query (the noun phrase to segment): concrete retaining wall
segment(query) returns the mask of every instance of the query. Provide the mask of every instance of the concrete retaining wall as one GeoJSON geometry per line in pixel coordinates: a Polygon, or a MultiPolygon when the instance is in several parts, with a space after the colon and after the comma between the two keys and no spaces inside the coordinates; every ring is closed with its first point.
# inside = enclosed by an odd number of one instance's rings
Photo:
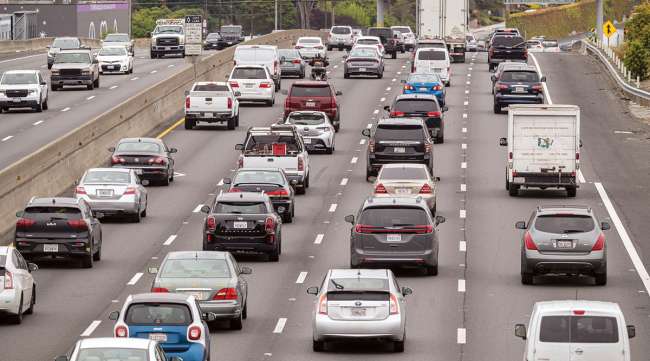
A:
{"type": "MultiPolygon", "coordinates": [[[[73,185],[86,169],[104,164],[110,154],[106,149],[124,137],[144,136],[182,112],[185,97],[184,92],[196,81],[223,80],[232,68],[234,48],[230,48],[201,59],[194,66],[183,70],[169,78],[154,85],[81,126],[4,169],[0,173],[0,234],[6,234],[14,228],[16,211],[22,210],[27,201],[33,196],[48,196],[60,194],[73,185]]],[[[316,36],[321,34],[316,31],[293,30],[262,36],[245,44],[265,44],[289,47],[300,36],[316,36]]]]}
{"type": "MultiPolygon", "coordinates": [[[[51,45],[54,39],[55,38],[50,37],[44,38],[37,38],[25,40],[8,40],[0,41],[0,53],[12,53],[16,52],[45,50],[47,46],[51,45]]],[[[87,45],[93,48],[99,48],[101,45],[101,41],[97,39],[82,38],[82,44],[87,45]]]]}

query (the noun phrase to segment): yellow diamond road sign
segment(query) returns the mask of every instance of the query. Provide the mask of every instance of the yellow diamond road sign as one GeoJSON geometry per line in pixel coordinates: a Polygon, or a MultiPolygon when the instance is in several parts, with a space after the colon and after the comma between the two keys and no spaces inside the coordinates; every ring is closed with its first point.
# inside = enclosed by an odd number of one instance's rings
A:
{"type": "Polygon", "coordinates": [[[608,38],[610,38],[617,30],[616,28],[611,21],[608,21],[603,24],[603,34],[608,38]]]}

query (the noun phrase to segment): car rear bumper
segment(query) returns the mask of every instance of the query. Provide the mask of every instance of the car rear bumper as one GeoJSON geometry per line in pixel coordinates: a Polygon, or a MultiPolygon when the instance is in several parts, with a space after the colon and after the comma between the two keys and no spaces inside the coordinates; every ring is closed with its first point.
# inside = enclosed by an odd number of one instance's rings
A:
{"type": "Polygon", "coordinates": [[[267,242],[268,236],[252,236],[248,237],[242,236],[234,236],[212,235],[212,242],[207,241],[208,237],[207,233],[204,237],[203,250],[222,251],[227,251],[239,254],[265,254],[270,253],[277,248],[276,242],[267,242]]]}
{"type": "Polygon", "coordinates": [[[271,90],[263,92],[255,93],[246,93],[242,92],[240,96],[236,97],[240,101],[269,101],[273,99],[273,91],[271,88],[271,90]]]}
{"type": "Polygon", "coordinates": [[[71,258],[88,256],[90,253],[90,243],[87,238],[67,239],[51,239],[15,238],[14,245],[26,259],[32,259],[44,257],[58,257],[71,258]],[[49,245],[58,244],[58,252],[45,252],[44,248],[45,244],[49,245]]]}
{"type": "Polygon", "coordinates": [[[381,74],[381,67],[377,65],[376,66],[364,67],[356,67],[346,66],[345,68],[345,72],[349,75],[365,75],[363,74],[377,75],[381,74]]]}
{"type": "Polygon", "coordinates": [[[5,289],[0,291],[0,314],[2,313],[17,314],[18,312],[20,300],[20,293],[15,289],[5,289]]]}
{"type": "Polygon", "coordinates": [[[587,254],[569,255],[552,255],[540,253],[539,251],[531,251],[527,250],[525,258],[526,265],[526,269],[530,272],[541,274],[566,273],[592,274],[606,267],[606,256],[604,251],[598,251],[590,252],[587,254]]]}
{"type": "Polygon", "coordinates": [[[180,357],[184,361],[205,361],[205,353],[206,351],[203,345],[199,343],[192,342],[186,351],[178,352],[178,346],[171,344],[160,343],[167,357],[167,359],[171,359],[171,357],[180,357]]]}
{"type": "Polygon", "coordinates": [[[302,75],[303,70],[304,69],[300,66],[282,67],[281,65],[281,74],[284,75],[302,75]]]}
{"type": "Polygon", "coordinates": [[[242,307],[239,301],[211,301],[199,301],[199,305],[202,312],[209,312],[214,313],[217,319],[226,319],[237,318],[241,315],[242,307]]]}
{"type": "Polygon", "coordinates": [[[512,94],[503,94],[497,93],[494,100],[496,104],[508,105],[513,104],[542,104],[544,101],[544,97],[542,94],[532,95],[524,94],[520,95],[512,94]]]}
{"type": "Polygon", "coordinates": [[[304,144],[308,151],[321,150],[325,150],[326,147],[332,147],[332,142],[329,134],[323,134],[319,136],[303,136],[304,144]]]}
{"type": "Polygon", "coordinates": [[[364,265],[369,266],[434,266],[437,264],[437,260],[432,249],[419,252],[369,252],[361,248],[353,247],[351,254],[351,263],[356,266],[364,265]]]}
{"type": "Polygon", "coordinates": [[[488,60],[489,64],[498,64],[500,63],[509,61],[510,62],[519,62],[526,63],[527,61],[527,59],[521,59],[499,58],[491,58],[488,60]]]}
{"type": "Polygon", "coordinates": [[[333,320],[328,315],[316,314],[313,324],[313,339],[319,341],[332,341],[336,340],[347,341],[361,341],[376,340],[403,341],[405,332],[404,325],[400,315],[391,315],[383,320],[333,320]]]}
{"type": "Polygon", "coordinates": [[[570,173],[516,173],[518,174],[512,178],[512,184],[528,187],[564,187],[569,186],[578,188],[579,186],[576,181],[576,177],[570,173]]]}
{"type": "Polygon", "coordinates": [[[143,180],[145,179],[151,181],[164,180],[169,178],[169,170],[165,167],[161,167],[145,166],[147,167],[139,166],[129,166],[115,165],[112,167],[117,168],[134,169],[139,178],[143,180]]]}
{"type": "Polygon", "coordinates": [[[118,200],[103,200],[91,199],[87,197],[82,198],[90,205],[91,209],[95,212],[101,212],[108,215],[131,214],[139,212],[139,203],[134,199],[126,200],[122,201],[118,200]]]}
{"type": "Polygon", "coordinates": [[[197,112],[191,111],[185,113],[186,119],[193,120],[210,123],[227,121],[233,117],[233,114],[230,112],[197,112]]]}

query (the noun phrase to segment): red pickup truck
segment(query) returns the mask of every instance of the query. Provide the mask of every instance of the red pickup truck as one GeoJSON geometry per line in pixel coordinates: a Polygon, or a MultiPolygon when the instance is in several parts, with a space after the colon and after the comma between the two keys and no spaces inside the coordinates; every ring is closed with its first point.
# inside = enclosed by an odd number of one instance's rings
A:
{"type": "Polygon", "coordinates": [[[287,97],[285,101],[284,114],[285,119],[292,111],[321,111],[327,114],[333,125],[337,133],[340,127],[340,107],[336,97],[343,94],[341,91],[335,91],[331,84],[325,81],[297,81],[292,84],[290,89],[287,93],[287,97]]]}

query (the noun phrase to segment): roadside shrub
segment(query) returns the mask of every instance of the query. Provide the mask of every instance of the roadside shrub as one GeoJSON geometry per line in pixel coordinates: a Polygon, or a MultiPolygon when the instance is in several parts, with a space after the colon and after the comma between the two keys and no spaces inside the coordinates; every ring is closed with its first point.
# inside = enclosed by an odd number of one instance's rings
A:
{"type": "Polygon", "coordinates": [[[639,76],[643,80],[648,77],[650,51],[638,40],[633,40],[628,42],[627,42],[624,60],[625,65],[632,73],[634,77],[639,76]]]}

